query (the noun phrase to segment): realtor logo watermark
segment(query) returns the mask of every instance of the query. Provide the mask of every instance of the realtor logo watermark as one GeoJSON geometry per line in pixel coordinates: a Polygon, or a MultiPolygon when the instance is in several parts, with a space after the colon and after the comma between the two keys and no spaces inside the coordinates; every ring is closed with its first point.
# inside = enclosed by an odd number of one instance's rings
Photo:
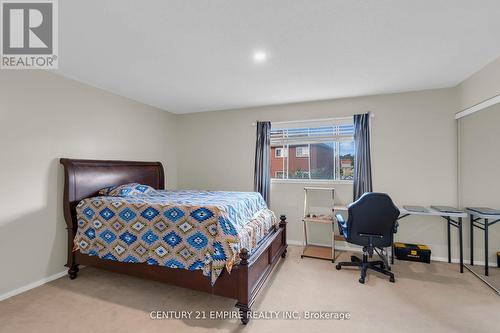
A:
{"type": "Polygon", "coordinates": [[[0,39],[1,55],[0,68],[5,69],[58,69],[58,25],[57,0],[29,0],[25,1],[13,0],[0,0],[0,8],[1,28],[0,39]]]}

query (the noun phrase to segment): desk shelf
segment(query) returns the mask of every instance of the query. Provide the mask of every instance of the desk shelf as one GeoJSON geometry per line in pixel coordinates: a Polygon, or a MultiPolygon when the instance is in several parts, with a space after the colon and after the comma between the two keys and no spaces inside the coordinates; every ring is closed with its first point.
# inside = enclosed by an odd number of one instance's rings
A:
{"type": "Polygon", "coordinates": [[[329,260],[329,261],[333,260],[332,255],[332,248],[330,247],[324,246],[310,245],[306,245],[301,256],[301,258],[307,257],[308,258],[313,258],[318,259],[329,260]]]}
{"type": "Polygon", "coordinates": [[[334,222],[333,218],[320,218],[308,217],[304,217],[302,221],[305,222],[322,223],[326,224],[330,224],[334,222]]]}

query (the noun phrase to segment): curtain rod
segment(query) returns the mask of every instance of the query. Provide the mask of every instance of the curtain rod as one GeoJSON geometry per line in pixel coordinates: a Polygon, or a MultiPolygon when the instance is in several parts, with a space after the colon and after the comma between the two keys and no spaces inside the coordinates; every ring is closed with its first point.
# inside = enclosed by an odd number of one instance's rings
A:
{"type": "MultiPolygon", "coordinates": [[[[330,118],[310,119],[295,120],[287,121],[271,121],[272,124],[282,125],[285,124],[289,124],[307,122],[318,122],[336,120],[343,120],[352,119],[353,115],[352,116],[336,117],[330,118]]],[[[370,118],[374,118],[375,114],[368,112],[370,114],[370,118]]],[[[250,125],[255,126],[256,126],[256,122],[254,122],[250,125]]]]}

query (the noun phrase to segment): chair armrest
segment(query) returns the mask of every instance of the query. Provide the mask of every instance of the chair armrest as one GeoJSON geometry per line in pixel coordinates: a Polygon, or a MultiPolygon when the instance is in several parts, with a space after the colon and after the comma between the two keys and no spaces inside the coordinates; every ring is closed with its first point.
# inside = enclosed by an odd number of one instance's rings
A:
{"type": "Polygon", "coordinates": [[[341,214],[336,214],[336,219],[338,223],[340,233],[347,239],[348,238],[348,234],[347,223],[341,214]]]}
{"type": "Polygon", "coordinates": [[[397,230],[399,226],[399,222],[397,220],[394,225],[393,233],[397,233],[397,230]]]}

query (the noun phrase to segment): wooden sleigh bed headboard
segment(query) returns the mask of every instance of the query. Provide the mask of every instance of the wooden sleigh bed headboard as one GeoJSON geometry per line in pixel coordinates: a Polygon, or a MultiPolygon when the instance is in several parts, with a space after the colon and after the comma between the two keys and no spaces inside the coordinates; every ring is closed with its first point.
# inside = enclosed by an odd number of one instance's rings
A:
{"type": "Polygon", "coordinates": [[[156,189],[164,189],[164,170],[161,162],[141,162],[119,161],[90,160],[72,159],[60,158],[60,163],[65,166],[65,188],[64,197],[68,199],[68,202],[78,202],[83,199],[93,196],[101,189],[108,186],[121,185],[127,183],[135,182],[148,185],[156,189]]]}
{"type": "Polygon", "coordinates": [[[161,190],[165,188],[165,182],[163,165],[159,162],[114,161],[106,160],[90,160],[61,158],[60,162],[64,167],[64,187],[63,202],[64,216],[67,224],[69,248],[72,248],[73,239],[77,229],[76,206],[83,199],[97,195],[98,191],[103,188],[110,186],[116,186],[133,182],[148,185],[156,189],[161,190]]]}

